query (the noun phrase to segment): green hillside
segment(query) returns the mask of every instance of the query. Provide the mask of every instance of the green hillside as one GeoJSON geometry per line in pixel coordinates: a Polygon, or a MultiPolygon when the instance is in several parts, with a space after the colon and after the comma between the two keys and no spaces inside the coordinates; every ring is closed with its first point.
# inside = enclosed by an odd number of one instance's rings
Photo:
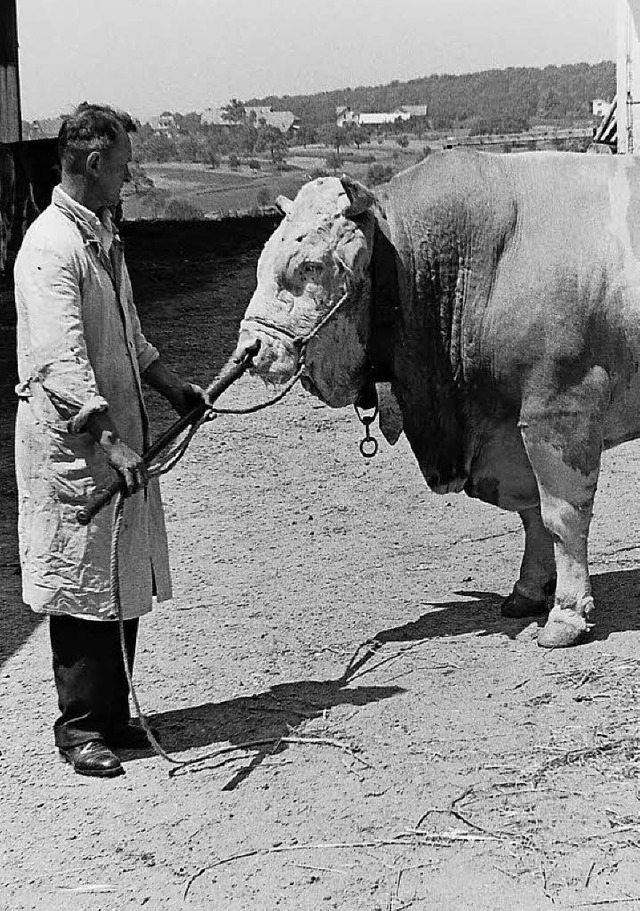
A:
{"type": "Polygon", "coordinates": [[[532,123],[553,121],[562,122],[591,117],[591,101],[596,98],[612,99],[615,93],[615,64],[610,60],[595,64],[584,63],[540,68],[511,68],[459,75],[431,75],[404,82],[394,81],[386,85],[340,89],[309,95],[268,96],[264,98],[248,100],[247,104],[271,105],[274,110],[291,110],[306,125],[314,127],[334,121],[336,105],[345,105],[362,112],[390,111],[403,104],[427,104],[429,120],[435,129],[448,129],[476,118],[523,118],[532,123]]]}

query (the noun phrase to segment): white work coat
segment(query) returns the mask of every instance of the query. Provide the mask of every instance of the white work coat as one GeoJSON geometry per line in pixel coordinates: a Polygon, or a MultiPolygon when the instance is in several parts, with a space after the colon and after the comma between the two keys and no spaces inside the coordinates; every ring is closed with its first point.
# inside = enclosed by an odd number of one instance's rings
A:
{"type": "MultiPolygon", "coordinates": [[[[109,568],[113,503],[104,509],[85,528],[76,522],[76,513],[95,489],[108,486],[117,476],[85,427],[92,413],[108,411],[121,439],[138,453],[149,446],[148,421],[142,395],[140,375],[159,355],[142,334],[118,235],[95,215],[56,186],[51,204],[27,231],[14,268],[19,382],[16,391],[19,399],[16,427],[16,469],[19,503],[19,540],[24,602],[37,612],[75,615],[100,619],[114,619],[110,603],[109,568]]],[[[159,484],[153,480],[147,488],[126,499],[120,539],[120,596],[125,619],[139,616],[151,610],[153,593],[160,601],[171,597],[168,555],[159,484]]]]}

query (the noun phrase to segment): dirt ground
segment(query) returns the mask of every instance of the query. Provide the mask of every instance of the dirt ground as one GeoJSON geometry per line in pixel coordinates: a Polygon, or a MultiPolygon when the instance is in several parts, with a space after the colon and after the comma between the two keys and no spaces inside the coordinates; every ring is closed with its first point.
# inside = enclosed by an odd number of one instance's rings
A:
{"type": "MultiPolygon", "coordinates": [[[[537,911],[574,908],[640,909],[640,750],[638,736],[640,592],[638,445],[628,445],[606,456],[593,527],[591,553],[599,621],[590,641],[572,650],[545,652],[536,647],[537,623],[501,620],[498,606],[517,576],[522,540],[517,518],[462,496],[438,497],[427,490],[404,439],[366,462],[357,451],[362,432],[351,411],[333,412],[296,388],[283,403],[251,417],[221,417],[199,433],[183,462],[163,480],[176,597],[143,620],[135,680],[142,705],[178,764],[170,766],[152,753],[123,754],[127,775],[103,781],[79,777],[55,755],[51,729],[56,710],[45,621],[39,622],[20,604],[11,457],[12,318],[6,294],[2,311],[2,430],[0,445],[0,697],[4,736],[0,745],[0,908],[10,911],[104,911],[145,908],[154,911],[402,911],[537,911]]],[[[258,249],[252,246],[158,259],[147,253],[131,263],[145,331],[179,369],[206,385],[233,348],[237,325],[252,289],[258,249]]],[[[261,383],[245,378],[226,395],[226,404],[247,404],[266,397],[261,383]]],[[[150,406],[158,428],[171,418],[155,399],[150,406]]]]}

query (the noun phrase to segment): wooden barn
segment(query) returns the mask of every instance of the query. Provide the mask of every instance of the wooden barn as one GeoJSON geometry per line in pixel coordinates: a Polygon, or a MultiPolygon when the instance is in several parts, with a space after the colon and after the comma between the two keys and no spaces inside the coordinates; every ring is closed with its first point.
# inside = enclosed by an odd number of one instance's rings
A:
{"type": "Polygon", "coordinates": [[[22,140],[19,70],[17,25],[16,4],[15,0],[4,0],[0,5],[0,142],[6,143],[22,140]]]}

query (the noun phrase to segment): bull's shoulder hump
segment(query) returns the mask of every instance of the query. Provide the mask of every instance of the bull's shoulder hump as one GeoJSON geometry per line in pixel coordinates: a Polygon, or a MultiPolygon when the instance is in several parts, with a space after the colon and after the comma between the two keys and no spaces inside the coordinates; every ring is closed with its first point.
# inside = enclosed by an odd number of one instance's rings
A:
{"type": "Polygon", "coordinates": [[[469,201],[470,195],[475,198],[485,190],[494,194],[509,195],[511,169],[506,155],[493,155],[472,150],[451,150],[429,154],[425,159],[395,176],[386,187],[385,196],[390,205],[397,204],[404,206],[412,205],[419,207],[445,200],[455,203],[458,199],[461,204],[469,201]]]}
{"type": "Polygon", "coordinates": [[[430,155],[422,162],[398,175],[387,184],[383,206],[397,235],[423,233],[427,225],[449,225],[450,232],[481,230],[488,235],[494,233],[505,234],[514,223],[517,204],[516,185],[506,155],[494,155],[470,150],[456,151],[452,150],[430,155]]]}

